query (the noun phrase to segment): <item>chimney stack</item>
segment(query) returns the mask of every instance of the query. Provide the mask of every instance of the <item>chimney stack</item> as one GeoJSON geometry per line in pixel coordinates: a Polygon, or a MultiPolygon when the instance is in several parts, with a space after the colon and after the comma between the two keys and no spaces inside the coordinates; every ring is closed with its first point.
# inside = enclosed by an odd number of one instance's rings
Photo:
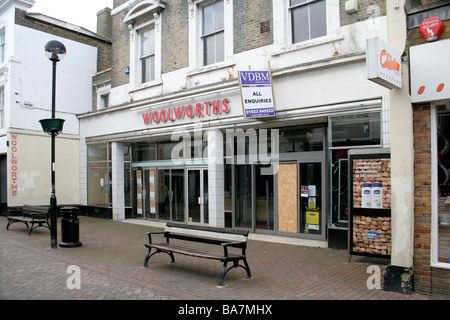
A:
{"type": "Polygon", "coordinates": [[[107,7],[104,8],[97,13],[97,34],[106,38],[111,39],[112,37],[112,26],[111,9],[107,7]]]}

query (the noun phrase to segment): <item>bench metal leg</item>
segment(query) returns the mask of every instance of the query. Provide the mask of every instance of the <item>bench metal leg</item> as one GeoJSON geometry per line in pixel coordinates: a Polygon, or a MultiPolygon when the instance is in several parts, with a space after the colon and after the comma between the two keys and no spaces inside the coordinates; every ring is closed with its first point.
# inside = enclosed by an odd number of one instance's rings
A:
{"type": "Polygon", "coordinates": [[[223,267],[221,272],[220,277],[219,285],[220,287],[224,286],[223,281],[224,283],[224,279],[226,274],[232,267],[228,269],[227,268],[227,261],[224,261],[223,267]]]}
{"type": "Polygon", "coordinates": [[[251,272],[248,264],[246,258],[244,258],[243,261],[245,265],[245,266],[244,270],[245,269],[247,273],[247,278],[245,279],[250,279],[251,277],[251,272]]]}
{"type": "Polygon", "coordinates": [[[30,235],[32,231],[33,230],[39,227],[45,227],[50,230],[50,227],[47,222],[47,225],[43,225],[43,222],[39,222],[35,223],[32,222],[32,224],[31,228],[29,228],[28,236],[29,235],[30,235]],[[37,226],[33,226],[36,224],[38,224],[37,226]]]}
{"type": "Polygon", "coordinates": [[[164,251],[157,249],[155,252],[151,253],[152,248],[149,248],[146,257],[145,255],[144,263],[144,267],[148,267],[148,261],[154,254],[158,253],[163,252],[167,254],[171,257],[171,263],[175,263],[175,259],[173,253],[169,251],[164,251]]]}
{"type": "Polygon", "coordinates": [[[10,225],[16,222],[21,222],[25,224],[28,229],[29,227],[28,222],[26,221],[16,220],[12,220],[8,219],[8,224],[7,222],[6,230],[8,230],[10,225]]]}
{"type": "Polygon", "coordinates": [[[247,274],[246,280],[251,278],[251,274],[249,266],[246,260],[246,258],[241,259],[243,260],[245,266],[239,265],[239,260],[234,260],[233,262],[233,266],[232,266],[227,269],[227,265],[228,261],[224,261],[224,262],[220,277],[219,286],[223,286],[224,279],[229,270],[233,269],[231,268],[236,268],[240,267],[246,270],[247,274]]]}

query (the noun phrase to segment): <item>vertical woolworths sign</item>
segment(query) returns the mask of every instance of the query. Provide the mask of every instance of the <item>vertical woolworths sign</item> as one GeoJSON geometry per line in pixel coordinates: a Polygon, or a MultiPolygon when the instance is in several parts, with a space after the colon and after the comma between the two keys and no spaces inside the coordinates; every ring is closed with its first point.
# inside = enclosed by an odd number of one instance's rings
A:
{"type": "Polygon", "coordinates": [[[19,190],[18,183],[20,171],[20,164],[18,159],[18,155],[20,148],[19,135],[15,133],[10,133],[8,141],[8,145],[9,149],[7,154],[8,154],[7,164],[8,172],[8,204],[13,203],[15,198],[17,198],[19,194],[19,190]]]}
{"type": "Polygon", "coordinates": [[[45,139],[26,131],[18,130],[8,132],[7,153],[7,166],[8,206],[12,207],[17,206],[23,206],[24,204],[37,205],[44,205],[49,203],[49,181],[44,172],[50,172],[49,164],[46,164],[48,158],[49,148],[45,148],[42,142],[49,141],[47,137],[41,134],[45,139]]]}

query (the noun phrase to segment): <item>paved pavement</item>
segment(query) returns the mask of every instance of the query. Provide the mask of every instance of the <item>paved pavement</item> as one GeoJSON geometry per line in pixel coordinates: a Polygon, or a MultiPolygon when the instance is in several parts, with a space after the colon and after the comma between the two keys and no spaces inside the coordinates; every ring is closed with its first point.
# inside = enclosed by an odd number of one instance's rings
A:
{"type": "MultiPolygon", "coordinates": [[[[445,298],[414,293],[409,295],[368,288],[367,281],[373,273],[367,273],[369,265],[379,266],[382,275],[386,260],[355,256],[349,263],[347,251],[325,248],[315,248],[253,240],[249,240],[248,259],[253,278],[245,280],[245,271],[241,268],[233,269],[226,275],[224,287],[217,287],[222,264],[216,261],[177,255],[175,264],[169,264],[169,256],[160,253],[152,257],[149,268],[143,267],[147,231],[162,231],[156,227],[80,216],[80,237],[82,247],[50,249],[50,232],[44,228],[38,228],[29,236],[24,224],[16,223],[6,230],[6,217],[0,217],[0,300],[199,300],[203,301],[224,300],[246,301],[293,300],[445,300],[445,298]]],[[[58,220],[58,243],[60,240],[61,226],[58,220]]]]}

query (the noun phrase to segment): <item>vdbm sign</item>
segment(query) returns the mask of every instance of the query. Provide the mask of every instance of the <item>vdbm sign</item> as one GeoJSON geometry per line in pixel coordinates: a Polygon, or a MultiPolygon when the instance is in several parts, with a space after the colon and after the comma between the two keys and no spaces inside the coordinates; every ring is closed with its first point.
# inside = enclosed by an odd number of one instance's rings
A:
{"type": "Polygon", "coordinates": [[[269,71],[240,71],[239,76],[244,117],[249,118],[271,117],[275,116],[275,107],[272,88],[271,76],[269,71]]]}

